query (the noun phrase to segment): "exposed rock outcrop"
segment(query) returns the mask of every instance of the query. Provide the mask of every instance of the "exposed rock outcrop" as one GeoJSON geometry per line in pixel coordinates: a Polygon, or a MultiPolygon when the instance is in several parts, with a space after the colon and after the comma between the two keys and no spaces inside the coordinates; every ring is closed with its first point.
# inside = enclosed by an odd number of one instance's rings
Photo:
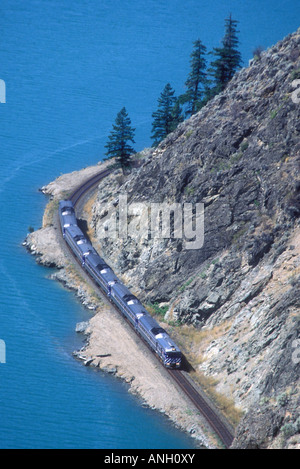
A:
{"type": "Polygon", "coordinates": [[[300,272],[300,104],[293,98],[295,78],[300,78],[300,29],[265,52],[247,68],[236,74],[224,92],[213,99],[197,114],[183,123],[156,148],[144,152],[141,166],[128,176],[111,177],[100,183],[90,222],[95,230],[95,242],[102,255],[123,278],[127,285],[147,303],[168,305],[165,322],[175,321],[189,325],[207,336],[200,343],[191,341],[187,349],[198,357],[197,373],[216,379],[216,392],[231,398],[244,414],[237,431],[234,447],[262,447],[299,446],[299,361],[295,352],[299,348],[300,272]],[[143,237],[103,238],[103,219],[108,223],[107,208],[115,213],[122,194],[126,194],[129,203],[204,203],[204,245],[199,249],[185,249],[184,239],[143,237]]]}

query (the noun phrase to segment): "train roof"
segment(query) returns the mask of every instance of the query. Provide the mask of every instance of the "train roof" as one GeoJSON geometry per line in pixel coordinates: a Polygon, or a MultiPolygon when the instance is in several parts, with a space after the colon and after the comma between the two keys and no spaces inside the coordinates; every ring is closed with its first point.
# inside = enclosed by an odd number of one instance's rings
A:
{"type": "Polygon", "coordinates": [[[173,340],[171,339],[167,333],[165,333],[163,337],[156,337],[157,340],[160,345],[164,348],[165,352],[176,352],[180,353],[180,350],[173,340]]]}
{"type": "Polygon", "coordinates": [[[167,352],[180,352],[180,349],[178,347],[169,336],[167,332],[162,328],[160,326],[155,319],[148,314],[141,317],[139,321],[150,334],[154,336],[157,341],[163,348],[167,352]]]}
{"type": "Polygon", "coordinates": [[[67,226],[66,230],[74,240],[77,236],[80,236],[81,238],[86,240],[87,243],[87,240],[80,228],[76,225],[68,227],[67,226]]]}
{"type": "Polygon", "coordinates": [[[114,283],[119,281],[118,279],[111,268],[105,262],[99,255],[96,251],[95,252],[90,254],[87,260],[91,267],[95,269],[107,283],[114,283]]]}
{"type": "Polygon", "coordinates": [[[108,266],[98,254],[99,253],[93,253],[88,256],[87,262],[91,264],[94,269],[98,271],[99,276],[101,276],[103,280],[104,280],[106,284],[110,284],[112,285],[118,282],[119,282],[119,280],[112,269],[108,266]],[[98,263],[99,259],[103,261],[103,264],[98,263]]]}
{"type": "Polygon", "coordinates": [[[101,277],[105,280],[106,283],[111,285],[114,286],[119,282],[119,280],[117,276],[115,274],[112,269],[108,267],[100,272],[101,277]]]}
{"type": "Polygon", "coordinates": [[[62,210],[64,208],[70,208],[74,210],[74,208],[73,204],[71,200],[63,200],[59,201],[59,209],[62,210]]]}
{"type": "Polygon", "coordinates": [[[114,292],[126,301],[125,297],[128,296],[133,296],[129,289],[122,283],[120,282],[116,284],[113,287],[114,292]]]}
{"type": "Polygon", "coordinates": [[[73,212],[69,211],[68,214],[65,210],[61,215],[61,222],[64,228],[66,228],[72,225],[77,225],[77,221],[74,210],[73,212]]]}
{"type": "Polygon", "coordinates": [[[136,315],[140,317],[142,315],[149,314],[147,311],[138,299],[134,297],[134,299],[128,299],[127,304],[131,311],[136,315]]]}
{"type": "Polygon", "coordinates": [[[77,225],[72,226],[72,225],[64,229],[66,230],[76,243],[78,248],[84,256],[85,256],[97,253],[96,252],[92,245],[87,239],[77,225]]]}
{"type": "Polygon", "coordinates": [[[106,263],[100,256],[96,251],[95,253],[90,256],[89,257],[89,262],[92,267],[99,270],[105,268],[109,268],[109,267],[106,263]]]}
{"type": "Polygon", "coordinates": [[[159,334],[165,333],[165,330],[161,328],[155,319],[148,313],[148,314],[144,316],[139,320],[147,331],[152,333],[152,335],[156,336],[159,334]]]}

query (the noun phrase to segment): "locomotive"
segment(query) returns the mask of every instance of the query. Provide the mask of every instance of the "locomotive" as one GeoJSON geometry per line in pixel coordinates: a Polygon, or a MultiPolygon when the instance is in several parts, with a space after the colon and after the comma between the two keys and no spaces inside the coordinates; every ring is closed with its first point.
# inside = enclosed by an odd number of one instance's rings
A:
{"type": "Polygon", "coordinates": [[[81,263],[82,267],[87,271],[104,293],[117,308],[122,315],[128,320],[136,331],[147,343],[150,347],[158,356],[166,368],[181,368],[182,355],[180,349],[167,333],[156,321],[145,308],[137,297],[131,293],[129,289],[122,283],[111,268],[100,256],[78,226],[74,208],[71,200],[63,200],[59,202],[59,216],[60,224],[63,236],[70,248],[81,263]]]}

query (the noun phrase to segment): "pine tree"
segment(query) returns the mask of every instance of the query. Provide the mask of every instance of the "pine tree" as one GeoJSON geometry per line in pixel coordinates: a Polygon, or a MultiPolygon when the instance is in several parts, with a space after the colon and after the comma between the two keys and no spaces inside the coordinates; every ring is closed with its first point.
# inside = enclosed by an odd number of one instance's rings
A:
{"type": "Polygon", "coordinates": [[[237,70],[241,67],[242,61],[240,52],[238,50],[239,41],[237,35],[237,27],[238,21],[232,19],[231,14],[230,14],[229,18],[225,19],[225,34],[222,43],[223,48],[213,48],[213,55],[215,55],[216,59],[211,65],[210,72],[213,78],[214,85],[212,90],[210,90],[210,94],[213,96],[224,90],[229,81],[231,80],[237,70]]]}
{"type": "Polygon", "coordinates": [[[151,138],[155,140],[153,146],[155,146],[177,127],[178,124],[183,120],[181,107],[176,97],[174,96],[175,92],[172,88],[169,82],[165,87],[158,100],[158,107],[157,111],[152,114],[153,119],[154,118],[152,126],[152,134],[151,138]]]}
{"type": "Polygon", "coordinates": [[[123,170],[130,165],[130,157],[136,151],[127,143],[130,142],[135,143],[134,139],[134,135],[135,129],[131,127],[131,121],[124,106],[117,115],[113,129],[110,134],[108,138],[108,142],[105,146],[107,149],[106,155],[110,158],[116,158],[118,162],[121,166],[123,170]]]}
{"type": "Polygon", "coordinates": [[[194,46],[193,51],[191,54],[191,59],[190,63],[191,67],[191,71],[185,84],[187,88],[187,92],[180,97],[181,103],[188,103],[186,114],[191,115],[195,114],[203,105],[202,101],[204,96],[204,91],[207,85],[206,68],[206,60],[205,55],[207,50],[200,40],[196,40],[193,44],[194,46]]]}
{"type": "Polygon", "coordinates": [[[171,132],[175,130],[180,122],[183,122],[184,119],[181,105],[180,104],[179,99],[176,98],[176,100],[171,113],[172,117],[171,130],[171,132]]]}

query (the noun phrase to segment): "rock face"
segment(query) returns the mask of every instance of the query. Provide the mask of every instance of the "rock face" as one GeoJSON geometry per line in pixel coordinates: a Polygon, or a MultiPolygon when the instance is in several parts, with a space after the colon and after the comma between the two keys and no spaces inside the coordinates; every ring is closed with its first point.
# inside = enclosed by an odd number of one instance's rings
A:
{"type": "MultiPolygon", "coordinates": [[[[295,79],[300,79],[300,29],[264,53],[234,77],[224,92],[216,97],[197,114],[183,123],[157,147],[143,152],[140,166],[127,176],[112,176],[100,184],[91,220],[99,250],[132,290],[146,303],[168,304],[165,321],[178,321],[206,334],[206,340],[191,347],[201,360],[197,367],[198,372],[215,379],[217,392],[231,398],[244,413],[238,428],[234,446],[238,448],[274,447],[299,445],[299,397],[300,343],[299,337],[300,283],[300,104],[295,97],[295,79]],[[103,222],[111,223],[124,193],[130,204],[141,202],[148,206],[152,203],[204,204],[204,245],[198,249],[185,249],[184,238],[123,237],[103,238],[103,222]]],[[[129,221],[135,218],[131,211],[129,221]]]]}

